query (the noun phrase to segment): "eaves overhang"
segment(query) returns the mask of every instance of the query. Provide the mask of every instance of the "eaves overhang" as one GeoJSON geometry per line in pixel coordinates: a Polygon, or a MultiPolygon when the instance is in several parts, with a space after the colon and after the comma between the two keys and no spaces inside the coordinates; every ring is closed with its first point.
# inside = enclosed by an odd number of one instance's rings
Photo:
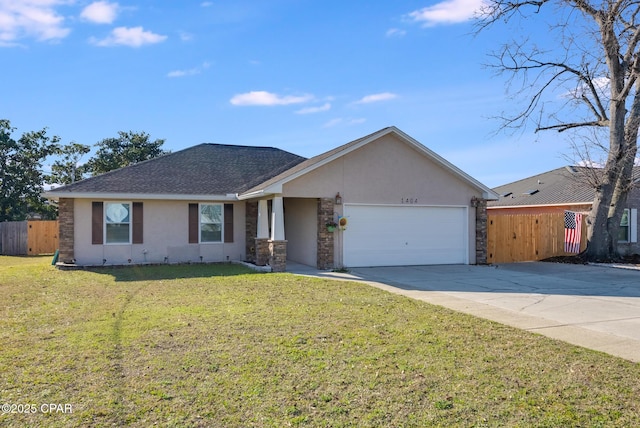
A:
{"type": "Polygon", "coordinates": [[[585,202],[567,202],[563,203],[543,204],[518,205],[513,205],[487,206],[487,210],[498,209],[508,209],[531,208],[556,207],[568,206],[581,205],[593,205],[593,200],[585,202]]]}
{"type": "Polygon", "coordinates": [[[255,191],[247,193],[237,195],[237,199],[240,200],[245,200],[263,197],[267,193],[263,190],[257,190],[259,191],[255,191]]]}
{"type": "Polygon", "coordinates": [[[200,201],[235,201],[239,200],[236,194],[161,194],[139,193],[89,192],[60,192],[50,191],[43,193],[43,196],[48,199],[57,201],[61,198],[80,199],[87,199],[136,200],[147,200],[200,201]]]}

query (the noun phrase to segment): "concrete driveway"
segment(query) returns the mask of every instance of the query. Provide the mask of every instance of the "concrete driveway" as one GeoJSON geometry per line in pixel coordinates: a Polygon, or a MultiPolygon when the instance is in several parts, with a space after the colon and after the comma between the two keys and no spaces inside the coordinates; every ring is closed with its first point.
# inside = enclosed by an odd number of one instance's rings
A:
{"type": "Polygon", "coordinates": [[[320,271],[294,264],[289,265],[288,272],[335,279],[362,281],[382,289],[477,316],[634,361],[640,363],[640,270],[634,270],[601,266],[532,262],[487,266],[469,266],[461,265],[353,268],[348,274],[320,271]]]}

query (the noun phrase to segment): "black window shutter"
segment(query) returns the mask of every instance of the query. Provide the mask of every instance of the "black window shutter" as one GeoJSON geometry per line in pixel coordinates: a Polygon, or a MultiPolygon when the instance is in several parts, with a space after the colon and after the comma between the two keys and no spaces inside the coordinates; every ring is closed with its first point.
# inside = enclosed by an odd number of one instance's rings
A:
{"type": "Polygon", "coordinates": [[[188,227],[188,235],[189,243],[198,243],[199,241],[198,237],[199,223],[199,213],[198,204],[189,204],[188,227]]]}
{"type": "Polygon", "coordinates": [[[99,245],[103,244],[103,202],[92,202],[92,244],[96,244],[99,245]]]}
{"type": "Polygon", "coordinates": [[[143,202],[133,202],[132,235],[132,244],[143,244],[143,202]]]}
{"type": "Polygon", "coordinates": [[[233,208],[234,208],[233,204],[224,204],[224,243],[233,243],[234,239],[233,235],[234,233],[233,212],[233,208]]]}

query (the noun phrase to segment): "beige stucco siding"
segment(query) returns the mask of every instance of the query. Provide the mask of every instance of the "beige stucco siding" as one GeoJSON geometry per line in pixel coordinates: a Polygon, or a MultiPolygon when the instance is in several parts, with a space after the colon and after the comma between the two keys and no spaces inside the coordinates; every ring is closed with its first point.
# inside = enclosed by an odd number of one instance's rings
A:
{"type": "Polygon", "coordinates": [[[130,259],[132,264],[152,263],[204,262],[214,262],[232,260],[243,260],[245,256],[244,236],[245,232],[245,203],[234,203],[234,243],[214,243],[188,244],[188,201],[167,201],[143,200],[143,244],[113,245],[109,244],[95,245],[91,243],[91,207],[93,199],[75,199],[74,216],[75,220],[74,233],[75,238],[74,250],[77,263],[83,265],[99,265],[103,264],[110,265],[128,264],[130,259]]]}
{"type": "Polygon", "coordinates": [[[315,266],[317,262],[317,219],[318,203],[316,199],[288,199],[284,199],[285,219],[285,237],[288,242],[287,249],[288,259],[300,263],[307,265],[315,266]]]}
{"type": "Polygon", "coordinates": [[[283,185],[283,197],[333,197],[339,191],[347,203],[362,203],[400,204],[407,199],[417,199],[419,204],[438,205],[468,205],[472,196],[481,196],[480,192],[461,179],[455,176],[448,170],[392,135],[387,135],[283,185]]]}
{"type": "MultiPolygon", "coordinates": [[[[475,263],[475,209],[470,208],[472,197],[482,197],[482,193],[466,181],[410,145],[393,135],[386,135],[361,147],[283,185],[283,194],[284,198],[307,197],[333,197],[339,192],[343,198],[344,203],[358,204],[435,206],[468,207],[468,235],[469,263],[475,263]]],[[[336,254],[340,254],[340,239],[335,239],[336,254]]],[[[343,214],[341,206],[336,206],[335,210],[338,215],[343,214]]]]}

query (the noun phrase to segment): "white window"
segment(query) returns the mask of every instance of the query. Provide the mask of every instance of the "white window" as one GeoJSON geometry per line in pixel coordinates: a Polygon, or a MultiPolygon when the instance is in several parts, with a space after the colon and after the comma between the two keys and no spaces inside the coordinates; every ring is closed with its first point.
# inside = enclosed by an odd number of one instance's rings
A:
{"type": "Polygon", "coordinates": [[[131,235],[131,204],[127,202],[105,202],[105,228],[106,244],[129,244],[131,235]]]}
{"type": "Polygon", "coordinates": [[[630,236],[629,231],[630,233],[629,209],[625,209],[622,216],[618,236],[618,241],[630,242],[630,236]]]}
{"type": "Polygon", "coordinates": [[[209,242],[222,242],[222,227],[223,223],[222,204],[200,204],[200,242],[204,243],[209,242]]]}

